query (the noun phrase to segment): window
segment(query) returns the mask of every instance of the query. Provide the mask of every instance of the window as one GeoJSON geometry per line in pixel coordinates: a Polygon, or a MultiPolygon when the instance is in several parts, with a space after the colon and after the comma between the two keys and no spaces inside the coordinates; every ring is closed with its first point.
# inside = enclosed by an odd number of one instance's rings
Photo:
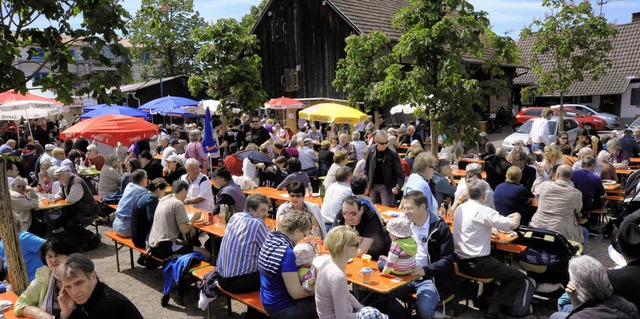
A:
{"type": "Polygon", "coordinates": [[[47,72],[40,72],[36,74],[35,74],[33,78],[34,81],[39,80],[43,78],[45,78],[50,74],[47,72]]]}
{"type": "Polygon", "coordinates": [[[70,51],[69,49],[69,53],[74,59],[78,59],[77,58],[76,50],[71,49],[70,51]]]}
{"type": "Polygon", "coordinates": [[[31,60],[35,60],[39,61],[40,60],[44,60],[45,53],[44,49],[40,48],[32,48],[32,56],[31,60]]]}
{"type": "Polygon", "coordinates": [[[636,106],[640,105],[640,88],[634,88],[631,90],[631,94],[630,105],[636,105],[636,106]]]}
{"type": "Polygon", "coordinates": [[[525,115],[530,116],[535,116],[537,117],[541,115],[542,109],[527,109],[529,110],[525,110],[525,115]]]}
{"type": "Polygon", "coordinates": [[[564,120],[564,129],[565,131],[569,131],[574,129],[578,127],[578,125],[576,121],[567,119],[568,120],[564,120]]]}

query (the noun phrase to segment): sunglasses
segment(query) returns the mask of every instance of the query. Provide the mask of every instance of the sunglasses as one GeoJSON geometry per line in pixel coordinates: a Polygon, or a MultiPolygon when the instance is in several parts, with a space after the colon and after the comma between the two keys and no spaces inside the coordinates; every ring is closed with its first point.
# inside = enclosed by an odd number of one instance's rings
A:
{"type": "Polygon", "coordinates": [[[387,142],[381,142],[377,141],[375,142],[379,145],[387,145],[388,144],[388,140],[387,142]]]}

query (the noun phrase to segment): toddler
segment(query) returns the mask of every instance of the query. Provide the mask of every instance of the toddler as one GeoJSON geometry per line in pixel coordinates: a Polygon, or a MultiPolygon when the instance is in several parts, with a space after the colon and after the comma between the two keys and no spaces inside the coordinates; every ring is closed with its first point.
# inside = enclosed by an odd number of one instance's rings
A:
{"type": "Polygon", "coordinates": [[[407,275],[412,273],[416,265],[415,257],[417,250],[417,245],[415,241],[412,237],[412,232],[409,220],[404,218],[393,218],[387,224],[387,230],[392,241],[388,255],[379,257],[378,266],[379,270],[384,274],[407,275]]]}
{"type": "Polygon", "coordinates": [[[314,247],[310,244],[306,243],[299,243],[294,248],[294,253],[296,257],[296,264],[298,268],[298,274],[302,285],[305,290],[310,292],[314,290],[317,273],[315,268],[312,264],[313,260],[316,256],[316,252],[314,247]]]}

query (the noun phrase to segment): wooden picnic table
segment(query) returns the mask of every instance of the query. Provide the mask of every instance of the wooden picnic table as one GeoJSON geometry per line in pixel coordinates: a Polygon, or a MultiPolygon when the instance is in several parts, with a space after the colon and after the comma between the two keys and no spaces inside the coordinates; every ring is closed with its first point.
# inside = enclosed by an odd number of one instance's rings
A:
{"type": "Polygon", "coordinates": [[[49,203],[49,202],[47,198],[43,198],[39,200],[39,207],[35,209],[38,210],[43,210],[50,209],[59,208],[72,205],[72,204],[67,202],[65,199],[61,199],[56,201],[53,203],[49,203]]]}
{"type": "Polygon", "coordinates": [[[153,155],[154,160],[155,159],[159,159],[160,160],[162,159],[162,155],[161,153],[157,153],[153,155]]]}
{"type": "Polygon", "coordinates": [[[8,319],[21,318],[25,318],[23,317],[19,317],[15,315],[13,309],[18,298],[18,297],[14,292],[8,291],[7,292],[1,293],[0,294],[0,300],[4,300],[9,301],[12,303],[12,307],[7,307],[3,312],[4,317],[2,317],[8,319]]]}
{"type": "MultiPolygon", "coordinates": [[[[457,168],[453,168],[452,171],[453,176],[457,178],[461,178],[465,176],[466,172],[466,170],[457,168]]],[[[485,179],[487,178],[486,172],[482,170],[481,175],[482,173],[482,178],[485,179]]]]}
{"type": "MultiPolygon", "coordinates": [[[[277,188],[269,187],[258,187],[253,189],[247,190],[242,191],[247,195],[256,194],[262,194],[266,196],[271,199],[275,200],[277,204],[282,203],[289,201],[289,195],[286,189],[280,190],[275,189],[277,188]]],[[[305,196],[304,201],[316,204],[321,206],[322,202],[322,198],[319,196],[305,196]]]]}
{"type": "Polygon", "coordinates": [[[377,263],[374,259],[368,262],[359,257],[355,257],[352,262],[347,263],[346,272],[347,281],[351,283],[377,293],[388,294],[394,290],[411,282],[419,278],[419,276],[407,275],[403,276],[389,275],[382,275],[377,267],[377,263]],[[371,267],[374,271],[373,277],[370,283],[365,284],[362,277],[358,273],[363,267],[371,267]]]}
{"type": "Polygon", "coordinates": [[[616,168],[616,173],[619,174],[625,175],[629,175],[636,171],[636,169],[628,169],[616,168]]]}
{"type": "Polygon", "coordinates": [[[82,168],[78,170],[78,176],[83,177],[91,177],[100,175],[101,172],[98,170],[94,168],[86,168],[82,169],[82,168]]]}
{"type": "Polygon", "coordinates": [[[481,159],[471,158],[459,158],[459,162],[473,163],[484,164],[485,162],[485,161],[481,159]]]}

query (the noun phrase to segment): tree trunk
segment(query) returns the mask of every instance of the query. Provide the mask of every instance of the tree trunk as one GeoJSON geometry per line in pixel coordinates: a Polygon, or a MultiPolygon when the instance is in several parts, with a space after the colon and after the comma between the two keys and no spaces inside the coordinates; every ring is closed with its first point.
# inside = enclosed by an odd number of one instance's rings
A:
{"type": "Polygon", "coordinates": [[[26,271],[26,266],[23,257],[17,231],[15,225],[14,216],[10,197],[6,172],[6,165],[7,159],[0,158],[0,218],[3,226],[0,229],[0,236],[3,240],[6,260],[8,276],[13,290],[19,296],[27,287],[29,283],[26,271]]]}
{"type": "Polygon", "coordinates": [[[438,145],[439,135],[438,130],[436,126],[436,123],[434,119],[430,119],[431,137],[431,149],[432,155],[438,158],[438,149],[439,143],[438,145]]]}

